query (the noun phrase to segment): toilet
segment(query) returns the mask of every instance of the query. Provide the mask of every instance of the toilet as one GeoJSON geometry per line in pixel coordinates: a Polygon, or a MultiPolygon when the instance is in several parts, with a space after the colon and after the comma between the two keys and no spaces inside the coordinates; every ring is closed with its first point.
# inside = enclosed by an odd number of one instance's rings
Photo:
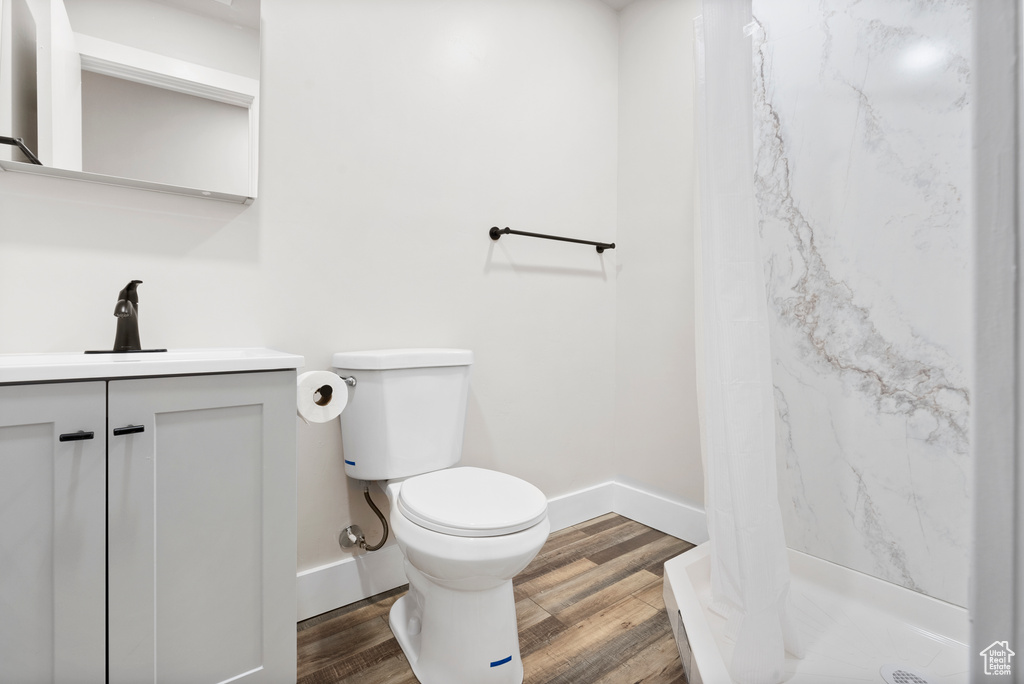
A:
{"type": "Polygon", "coordinates": [[[538,553],[550,533],[546,496],[535,486],[511,475],[476,467],[454,467],[460,461],[473,353],[458,349],[399,349],[338,353],[333,356],[334,369],[339,375],[356,379],[341,419],[346,474],[353,479],[377,482],[386,493],[391,507],[390,524],[403,556],[410,589],[390,610],[389,625],[421,684],[520,684],[523,680],[512,580],[538,553]]]}

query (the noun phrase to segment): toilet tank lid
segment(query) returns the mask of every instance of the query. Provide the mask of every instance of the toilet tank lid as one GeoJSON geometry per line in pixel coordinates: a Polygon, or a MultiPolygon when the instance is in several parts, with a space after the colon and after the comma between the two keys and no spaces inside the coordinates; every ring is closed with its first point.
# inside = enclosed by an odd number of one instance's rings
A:
{"type": "Polygon", "coordinates": [[[473,361],[473,351],[461,349],[410,348],[334,353],[332,361],[334,368],[354,370],[385,370],[396,369],[471,365],[473,361]]]}

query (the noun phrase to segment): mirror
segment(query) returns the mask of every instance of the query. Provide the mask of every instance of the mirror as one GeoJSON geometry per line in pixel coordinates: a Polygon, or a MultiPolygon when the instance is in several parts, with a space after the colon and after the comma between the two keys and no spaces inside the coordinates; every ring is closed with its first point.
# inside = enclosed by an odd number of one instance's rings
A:
{"type": "Polygon", "coordinates": [[[0,168],[249,203],[256,197],[259,92],[260,0],[0,0],[0,143],[0,168]],[[33,164],[21,147],[32,151],[41,163],[33,164]]]}

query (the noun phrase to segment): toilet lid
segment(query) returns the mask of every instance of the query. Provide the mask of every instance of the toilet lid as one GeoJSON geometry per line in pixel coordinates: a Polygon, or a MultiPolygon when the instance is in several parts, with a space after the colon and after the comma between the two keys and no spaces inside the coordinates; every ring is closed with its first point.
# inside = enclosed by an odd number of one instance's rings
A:
{"type": "Polygon", "coordinates": [[[466,537],[485,537],[509,534],[527,529],[540,522],[547,513],[547,500],[543,493],[534,485],[513,476],[494,471],[471,467],[460,467],[431,472],[408,479],[402,483],[398,498],[398,509],[409,519],[422,527],[445,534],[466,537]]]}

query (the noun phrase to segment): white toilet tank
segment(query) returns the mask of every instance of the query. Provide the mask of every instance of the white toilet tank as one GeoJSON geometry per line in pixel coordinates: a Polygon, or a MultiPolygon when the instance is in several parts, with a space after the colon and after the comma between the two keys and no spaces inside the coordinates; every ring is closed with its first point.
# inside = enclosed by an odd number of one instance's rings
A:
{"type": "Polygon", "coordinates": [[[363,480],[381,480],[405,477],[442,469],[457,463],[461,456],[471,366],[473,359],[473,351],[457,349],[396,349],[337,353],[333,357],[334,370],[343,377],[354,376],[357,385],[349,388],[349,403],[340,416],[346,473],[351,478],[363,480]]]}

